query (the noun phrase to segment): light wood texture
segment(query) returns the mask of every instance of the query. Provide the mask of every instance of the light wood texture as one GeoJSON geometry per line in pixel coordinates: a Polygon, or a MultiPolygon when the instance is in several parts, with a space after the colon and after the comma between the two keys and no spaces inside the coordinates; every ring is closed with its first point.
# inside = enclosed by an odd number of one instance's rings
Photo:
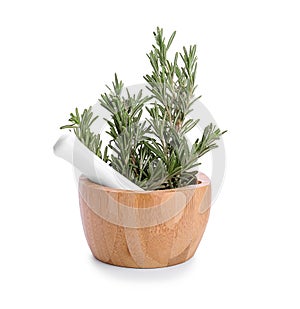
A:
{"type": "Polygon", "coordinates": [[[119,266],[139,268],[152,268],[169,266],[181,263],[191,258],[194,254],[202,238],[208,219],[210,210],[211,192],[210,180],[203,174],[198,174],[199,184],[178,189],[142,192],[113,189],[96,184],[81,175],[79,183],[79,196],[81,215],[86,238],[93,255],[98,259],[103,262],[119,266]]]}

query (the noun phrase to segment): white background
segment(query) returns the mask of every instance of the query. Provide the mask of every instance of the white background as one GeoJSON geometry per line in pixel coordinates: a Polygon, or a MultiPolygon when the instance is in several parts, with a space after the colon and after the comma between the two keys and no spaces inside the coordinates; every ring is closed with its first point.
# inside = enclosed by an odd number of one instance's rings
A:
{"type": "Polygon", "coordinates": [[[83,1],[1,1],[0,5],[0,108],[1,142],[0,276],[0,308],[9,308],[255,308],[299,308],[300,273],[299,157],[300,52],[299,29],[299,1],[232,1],[83,1]],[[60,133],[57,127],[66,123],[69,113],[77,106],[82,109],[95,103],[106,83],[110,83],[115,71],[129,85],[142,82],[142,75],[150,70],[145,55],[152,45],[152,32],[157,25],[164,27],[166,32],[178,31],[174,47],[197,43],[199,57],[198,92],[222,129],[230,130],[224,138],[227,158],[226,175],[222,191],[213,207],[207,229],[195,257],[186,264],[171,268],[155,270],[133,270],[108,266],[93,259],[86,243],[82,229],[72,168],[52,154],[52,146],[60,133]]]}

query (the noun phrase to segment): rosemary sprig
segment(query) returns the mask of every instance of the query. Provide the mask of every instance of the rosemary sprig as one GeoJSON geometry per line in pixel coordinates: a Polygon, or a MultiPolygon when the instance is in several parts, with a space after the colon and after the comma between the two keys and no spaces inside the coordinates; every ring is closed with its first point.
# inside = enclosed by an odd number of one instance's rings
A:
{"type": "Polygon", "coordinates": [[[163,181],[161,162],[157,161],[155,156],[146,145],[147,142],[151,143],[151,129],[146,121],[141,121],[144,106],[150,98],[142,95],[142,90],[136,95],[131,95],[127,89],[124,97],[122,94],[124,85],[122,81],[118,81],[117,74],[111,88],[107,86],[109,93],[102,94],[99,103],[111,113],[111,119],[105,119],[109,125],[109,131],[106,132],[111,136],[108,146],[112,151],[109,161],[112,167],[126,177],[141,187],[148,189],[155,189],[159,181],[163,181]]]}
{"type": "Polygon", "coordinates": [[[98,157],[102,159],[106,162],[108,161],[107,147],[104,148],[104,153],[101,152],[102,141],[100,137],[100,134],[96,134],[90,130],[92,124],[97,120],[98,116],[93,117],[92,107],[87,108],[89,109],[84,109],[83,113],[79,114],[78,108],[75,109],[75,114],[71,113],[69,120],[70,124],[60,127],[60,129],[72,129],[79,140],[90,150],[95,153],[98,157]]]}
{"type": "Polygon", "coordinates": [[[148,88],[152,94],[154,101],[151,108],[147,108],[150,116],[149,123],[157,140],[153,142],[152,149],[166,166],[168,172],[167,183],[167,187],[171,188],[196,183],[196,173],[195,169],[199,164],[198,159],[204,154],[218,146],[214,143],[224,133],[211,124],[205,128],[201,141],[197,140],[190,149],[185,135],[198,124],[199,119],[188,119],[187,117],[192,110],[192,105],[201,97],[195,97],[194,93],[196,88],[195,82],[196,78],[197,66],[196,45],[190,46],[189,48],[183,47],[183,52],[176,53],[173,61],[168,58],[168,51],[171,46],[176,34],[175,31],[167,41],[163,34],[163,29],[157,28],[157,32],[154,32],[155,44],[147,55],[152,68],[152,73],[143,77],[148,82],[148,88]],[[182,63],[179,65],[179,57],[182,63]]]}

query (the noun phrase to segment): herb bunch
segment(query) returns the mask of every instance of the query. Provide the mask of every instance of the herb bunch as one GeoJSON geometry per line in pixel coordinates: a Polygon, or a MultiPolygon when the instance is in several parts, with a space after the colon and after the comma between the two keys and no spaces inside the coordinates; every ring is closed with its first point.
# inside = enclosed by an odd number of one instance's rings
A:
{"type": "Polygon", "coordinates": [[[112,114],[110,119],[106,119],[110,129],[106,132],[110,136],[110,140],[103,153],[101,151],[102,142],[99,134],[92,132],[90,126],[99,116],[94,117],[91,107],[80,115],[77,108],[74,114],[68,119],[72,123],[61,128],[73,129],[78,139],[99,157],[110,164],[114,169],[142,188],[148,190],[166,189],[175,188],[197,183],[197,166],[201,164],[198,159],[209,151],[217,147],[216,141],[227,131],[222,131],[211,123],[205,128],[201,138],[199,138],[190,146],[185,136],[200,120],[189,117],[192,111],[192,107],[200,97],[195,97],[197,65],[196,46],[184,47],[182,52],[176,52],[174,57],[171,61],[167,55],[176,34],[174,31],[168,40],[164,37],[162,28],[158,28],[154,33],[155,43],[147,56],[151,64],[152,72],[144,76],[150,95],[144,96],[141,89],[137,95],[131,95],[127,88],[124,92],[124,83],[118,80],[116,73],[112,88],[107,86],[108,92],[101,95],[99,103],[112,114]],[[141,120],[144,110],[148,113],[146,120],[141,120]]]}

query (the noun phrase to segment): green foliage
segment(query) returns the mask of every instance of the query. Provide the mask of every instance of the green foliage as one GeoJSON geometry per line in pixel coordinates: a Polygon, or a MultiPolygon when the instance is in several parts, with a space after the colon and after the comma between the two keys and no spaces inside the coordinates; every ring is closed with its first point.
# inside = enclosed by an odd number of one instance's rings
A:
{"type": "Polygon", "coordinates": [[[107,86],[109,93],[102,94],[99,103],[111,113],[111,119],[105,119],[109,126],[109,131],[106,132],[111,136],[108,146],[112,151],[109,161],[112,167],[123,175],[143,188],[154,189],[156,181],[152,169],[152,163],[155,158],[154,154],[145,146],[145,142],[150,141],[150,136],[151,131],[149,126],[145,121],[141,121],[144,104],[151,98],[142,95],[142,90],[136,95],[132,95],[126,90],[126,96],[122,96],[123,88],[123,82],[118,80],[116,74],[112,89],[107,86]]]}
{"type": "Polygon", "coordinates": [[[143,96],[142,90],[136,95],[131,95],[128,90],[124,91],[124,83],[118,80],[116,73],[112,88],[107,86],[108,92],[101,95],[99,103],[112,114],[110,119],[105,119],[110,127],[107,133],[111,138],[102,155],[101,150],[102,142],[99,135],[91,132],[90,126],[98,117],[94,117],[90,107],[80,115],[77,109],[69,120],[71,124],[60,128],[73,129],[77,137],[93,152],[108,163],[116,170],[139,186],[147,190],[176,188],[196,183],[197,166],[200,165],[199,158],[209,151],[217,147],[216,141],[227,131],[221,132],[215,125],[209,124],[205,129],[202,136],[189,146],[186,135],[200,120],[189,118],[193,105],[199,98],[194,95],[196,87],[195,83],[197,67],[196,44],[187,48],[183,47],[183,52],[176,52],[172,61],[168,57],[168,52],[176,35],[175,31],[167,41],[163,34],[163,29],[158,28],[154,34],[155,42],[151,51],[147,54],[153,71],[144,77],[147,83],[147,88],[150,92],[151,96],[143,96]],[[142,114],[145,109],[148,113],[146,120],[142,120],[142,114]]]}
{"type": "Polygon", "coordinates": [[[105,147],[103,156],[101,151],[102,141],[99,134],[95,134],[95,133],[91,131],[91,125],[97,120],[98,116],[93,117],[92,107],[89,107],[89,109],[85,109],[82,114],[79,115],[78,108],[75,109],[75,113],[70,114],[69,122],[71,122],[71,124],[60,127],[60,129],[72,129],[79,140],[90,150],[95,153],[98,157],[102,159],[106,162],[108,161],[107,151],[107,147],[105,147]]]}

